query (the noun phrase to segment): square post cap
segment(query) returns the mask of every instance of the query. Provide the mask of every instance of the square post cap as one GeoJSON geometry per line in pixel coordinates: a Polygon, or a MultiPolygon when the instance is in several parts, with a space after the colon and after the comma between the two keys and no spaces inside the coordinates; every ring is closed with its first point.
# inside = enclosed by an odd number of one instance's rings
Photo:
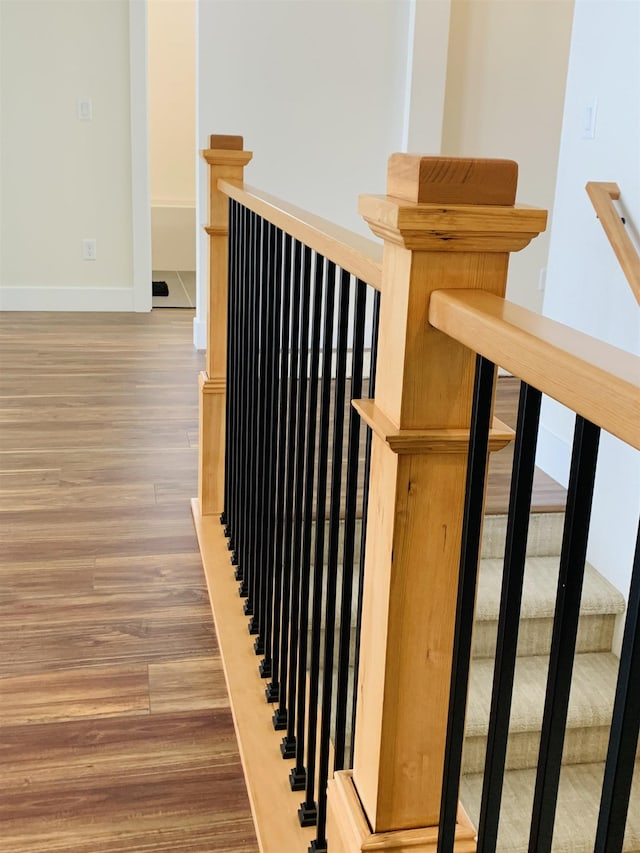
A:
{"type": "Polygon", "coordinates": [[[398,153],[391,155],[388,162],[387,183],[387,195],[416,203],[493,205],[512,206],[515,202],[518,174],[518,164],[513,160],[431,156],[398,153]]]}

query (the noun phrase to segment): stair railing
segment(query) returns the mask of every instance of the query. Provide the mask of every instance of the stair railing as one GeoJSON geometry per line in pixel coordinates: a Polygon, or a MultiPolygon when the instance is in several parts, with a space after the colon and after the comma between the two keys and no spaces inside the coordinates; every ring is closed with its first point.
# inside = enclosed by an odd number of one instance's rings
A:
{"type": "MultiPolygon", "coordinates": [[[[529,834],[529,850],[544,853],[552,849],[588,539],[600,434],[603,429],[640,451],[640,359],[487,293],[442,290],[432,293],[428,314],[430,324],[478,354],[470,459],[486,445],[493,378],[497,363],[522,380],[514,455],[493,686],[482,793],[478,819],[478,851],[499,850],[499,826],[517,648],[538,426],[543,392],[576,412],[573,446],[540,745],[529,834]]],[[[640,700],[640,529],[633,564],[609,744],[593,848],[597,851],[622,851],[634,772],[640,719],[637,711],[640,700]]],[[[452,669],[450,711],[443,804],[441,842],[445,851],[453,848],[453,804],[458,796],[477,571],[477,558],[472,537],[469,560],[463,554],[458,593],[454,665],[452,669]]],[[[481,464],[474,474],[470,464],[464,525],[480,522],[486,469],[481,464]]]]}
{"type": "Polygon", "coordinates": [[[620,216],[613,202],[621,197],[620,190],[617,183],[598,182],[588,182],[585,188],[610,243],[637,301],[640,305],[640,256],[626,230],[624,221],[620,216]]]}
{"type": "MultiPolygon", "coordinates": [[[[263,851],[332,851],[474,851],[476,832],[457,800],[487,453],[510,441],[514,434],[491,418],[495,367],[499,363],[524,380],[507,547],[514,580],[503,596],[502,658],[493,705],[508,705],[512,604],[518,600],[519,550],[526,541],[526,500],[532,476],[540,389],[578,411],[574,473],[562,571],[571,594],[559,596],[539,789],[532,850],[543,851],[555,811],[554,787],[573,623],[580,587],[599,427],[638,447],[638,361],[548,321],[536,326],[532,317],[504,301],[509,252],[523,249],[546,225],[546,212],[515,204],[517,168],[515,162],[391,156],[386,196],[361,196],[360,212],[384,244],[382,259],[374,245],[243,185],[242,167],[250,160],[240,137],[213,137],[205,157],[211,168],[210,350],[201,386],[200,486],[193,508],[259,841],[263,851]],[[362,462],[363,546],[359,560],[353,546],[353,488],[355,456],[362,462]],[[370,328],[369,399],[352,399],[352,412],[340,428],[345,401],[366,386],[361,328],[370,328]],[[369,428],[365,452],[351,451],[345,477],[339,452],[360,434],[356,411],[369,428]],[[337,609],[349,635],[354,608],[356,637],[335,654],[333,619],[337,609]],[[378,295],[369,300],[380,320],[363,320],[359,307],[367,282],[378,295]],[[315,832],[300,829],[291,802],[303,782],[306,796],[298,811],[301,825],[316,820],[315,832]],[[255,643],[248,640],[246,620],[236,608],[239,582],[255,643]],[[352,697],[343,682],[350,663],[358,669],[352,697]],[[345,745],[344,697],[355,711],[345,745]],[[273,729],[287,731],[277,750],[273,729]],[[315,717],[318,693],[323,694],[320,715],[315,717]],[[229,568],[229,545],[237,569],[229,568]]],[[[640,683],[637,622],[640,605],[640,567],[634,567],[616,715],[606,785],[610,802],[623,803],[629,763],[619,759],[637,736],[637,720],[628,717],[640,683]]],[[[480,850],[496,850],[493,834],[504,721],[494,716],[490,808],[482,810],[480,850]]]]}

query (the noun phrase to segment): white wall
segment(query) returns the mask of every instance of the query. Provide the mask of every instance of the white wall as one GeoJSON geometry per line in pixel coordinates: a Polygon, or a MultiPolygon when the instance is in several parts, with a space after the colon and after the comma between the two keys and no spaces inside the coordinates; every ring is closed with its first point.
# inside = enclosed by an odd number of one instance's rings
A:
{"type": "Polygon", "coordinates": [[[196,0],[148,0],[149,143],[153,269],[158,270],[195,270],[196,227],[195,216],[196,146],[195,129],[195,72],[196,0]]]}
{"type": "MultiPolygon", "coordinates": [[[[640,356],[640,312],[583,188],[588,180],[617,182],[621,188],[623,205],[630,224],[640,231],[640,3],[623,0],[577,0],[570,58],[557,187],[544,308],[544,314],[627,351],[640,356]],[[583,139],[584,111],[597,98],[596,139],[583,139]]],[[[640,507],[640,455],[605,434],[602,439],[593,520],[589,546],[589,560],[623,592],[627,592],[640,507]]],[[[539,462],[555,478],[566,483],[573,418],[556,404],[548,401],[543,410],[539,462]]]]}
{"type": "MultiPolygon", "coordinates": [[[[198,147],[206,148],[210,133],[244,134],[246,148],[254,152],[254,159],[245,170],[246,182],[363,234],[372,236],[357,213],[357,195],[366,192],[384,192],[388,154],[402,149],[407,47],[410,3],[405,0],[292,0],[200,0],[198,23],[198,147]]],[[[199,296],[195,335],[196,343],[202,346],[206,309],[203,282],[207,280],[206,236],[201,236],[198,249],[199,296]]],[[[207,224],[207,169],[200,165],[197,218],[200,225],[207,224]]]]}
{"type": "Polygon", "coordinates": [[[134,294],[134,269],[130,100],[129,7],[127,0],[93,0],[79,3],[72,0],[1,0],[1,79],[0,102],[3,135],[1,156],[2,206],[2,254],[0,303],[3,309],[52,310],[128,310],[145,308],[134,294]],[[77,99],[83,95],[92,98],[93,121],[80,121],[77,117],[77,99]],[[83,261],[80,248],[83,237],[97,239],[97,261],[83,261]]]}
{"type": "MultiPolygon", "coordinates": [[[[573,7],[571,0],[452,0],[447,83],[442,154],[455,156],[501,157],[515,160],[519,163],[518,201],[549,209],[553,205],[573,7]]],[[[507,293],[509,299],[531,310],[541,311],[543,295],[538,286],[540,271],[546,267],[551,221],[546,233],[537,238],[526,250],[511,256],[507,293]]]]}

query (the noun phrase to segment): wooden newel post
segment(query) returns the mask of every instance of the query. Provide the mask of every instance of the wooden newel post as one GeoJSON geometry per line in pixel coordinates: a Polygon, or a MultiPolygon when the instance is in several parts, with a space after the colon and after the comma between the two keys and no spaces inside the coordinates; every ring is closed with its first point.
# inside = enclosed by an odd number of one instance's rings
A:
{"type": "Polygon", "coordinates": [[[199,475],[198,494],[201,516],[221,513],[223,509],[225,440],[226,360],[227,330],[227,294],[229,207],[228,198],[217,187],[220,178],[242,182],[244,166],[252,159],[252,153],[243,150],[243,138],[238,136],[211,135],[210,148],[201,152],[210,168],[210,189],[209,224],[206,228],[210,241],[209,264],[209,295],[206,370],[200,375],[199,458],[199,475]]]}
{"type": "MultiPolygon", "coordinates": [[[[374,233],[384,240],[383,271],[376,399],[358,406],[373,432],[362,624],[361,654],[353,772],[338,773],[329,786],[327,836],[333,853],[355,853],[362,850],[435,851],[439,818],[465,484],[467,447],[475,355],[428,324],[429,295],[437,289],[481,289],[504,297],[509,253],[524,248],[546,225],[546,211],[514,206],[518,165],[511,161],[454,159],[396,154],[389,159],[387,196],[361,196],[359,209],[374,233]]],[[[455,849],[461,853],[475,850],[474,832],[461,811],[455,849]]]]}

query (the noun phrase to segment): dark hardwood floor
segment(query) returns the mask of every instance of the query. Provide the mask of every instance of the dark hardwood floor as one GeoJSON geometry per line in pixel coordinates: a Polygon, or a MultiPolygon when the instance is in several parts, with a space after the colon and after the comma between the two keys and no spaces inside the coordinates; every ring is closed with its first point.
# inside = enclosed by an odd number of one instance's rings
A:
{"type": "Polygon", "coordinates": [[[145,315],[0,313],[0,852],[62,851],[70,853],[257,851],[257,846],[188,502],[196,491],[197,439],[197,376],[204,359],[191,348],[193,312],[164,310],[145,315]]]}

